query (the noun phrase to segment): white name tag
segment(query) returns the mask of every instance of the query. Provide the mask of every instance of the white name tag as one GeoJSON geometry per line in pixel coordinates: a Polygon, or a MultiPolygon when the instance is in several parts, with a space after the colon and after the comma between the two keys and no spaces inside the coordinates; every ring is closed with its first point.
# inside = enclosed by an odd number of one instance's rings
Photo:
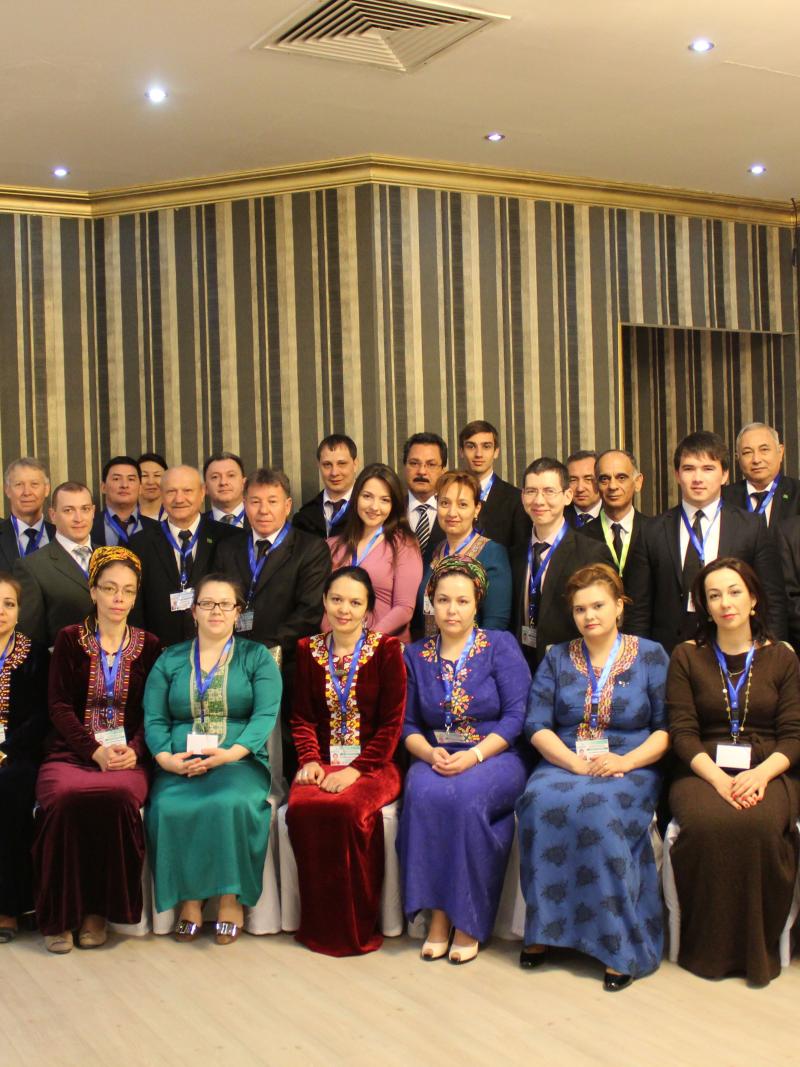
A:
{"type": "Polygon", "coordinates": [[[423,604],[423,613],[426,615],[434,615],[434,610],[433,605],[429,597],[425,594],[423,604]]]}
{"type": "Polygon", "coordinates": [[[191,754],[201,755],[207,751],[213,750],[219,747],[219,734],[207,734],[190,732],[187,736],[187,747],[186,751],[191,754]]]}
{"type": "Polygon", "coordinates": [[[434,730],[434,735],[437,745],[472,745],[474,742],[466,737],[459,731],[434,730]]]}
{"type": "Polygon", "coordinates": [[[349,765],[352,761],[359,757],[361,750],[361,745],[330,745],[330,763],[334,766],[340,767],[349,765]]]}
{"type": "Polygon", "coordinates": [[[537,631],[535,626],[522,626],[521,631],[521,642],[524,646],[535,649],[537,646],[537,631]]]}
{"type": "Polygon", "coordinates": [[[237,632],[247,632],[252,631],[254,619],[254,610],[249,610],[242,613],[236,620],[235,628],[237,632]]]}
{"type": "Polygon", "coordinates": [[[599,738],[597,739],[576,739],[576,754],[588,762],[596,757],[605,755],[609,753],[609,743],[607,738],[599,738]]]}
{"type": "Polygon", "coordinates": [[[109,730],[95,732],[95,740],[104,747],[108,747],[116,745],[127,745],[125,731],[123,727],[117,727],[109,730]]]}
{"type": "Polygon", "coordinates": [[[190,588],[176,592],[170,593],[170,607],[172,612],[183,611],[191,608],[194,603],[194,589],[190,588]]]}
{"type": "Polygon", "coordinates": [[[716,749],[716,765],[725,769],[746,770],[751,768],[751,746],[743,744],[719,743],[716,749]]]}
{"type": "Polygon", "coordinates": [[[5,727],[0,723],[0,744],[4,743],[6,739],[6,734],[5,727]]]}

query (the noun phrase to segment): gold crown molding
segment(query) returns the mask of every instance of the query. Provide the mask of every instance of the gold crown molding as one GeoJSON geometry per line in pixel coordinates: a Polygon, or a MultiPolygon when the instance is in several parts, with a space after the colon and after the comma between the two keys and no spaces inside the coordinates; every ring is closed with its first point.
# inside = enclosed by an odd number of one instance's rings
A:
{"type": "Polygon", "coordinates": [[[782,226],[794,224],[790,203],[679,189],[535,173],[444,162],[367,155],[124,188],[93,191],[72,191],[0,186],[0,211],[91,218],[330,188],[369,184],[387,184],[465,193],[517,197],[585,205],[620,208],[782,226]]]}

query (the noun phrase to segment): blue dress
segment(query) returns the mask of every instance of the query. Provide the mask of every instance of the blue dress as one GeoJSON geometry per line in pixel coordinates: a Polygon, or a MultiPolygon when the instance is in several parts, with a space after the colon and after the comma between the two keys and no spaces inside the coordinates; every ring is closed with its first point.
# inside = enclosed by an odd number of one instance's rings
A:
{"type": "MultiPolygon", "coordinates": [[[[526,767],[516,746],[522,727],[531,673],[515,639],[510,633],[477,629],[475,642],[453,692],[457,719],[473,731],[475,744],[489,733],[499,734],[511,747],[454,777],[442,777],[423,760],[415,760],[407,774],[397,840],[405,911],[410,920],[420,909],[443,908],[457,928],[482,941],[488,940],[493,928],[514,831],[514,805],[525,787],[526,767]]],[[[437,662],[435,637],[407,646],[405,654],[408,677],[407,700],[403,737],[421,733],[435,746],[434,730],[445,729],[444,692],[440,670],[452,673],[454,664],[437,662]]],[[[453,752],[464,748],[459,745],[446,747],[453,752]]]]}
{"type": "MultiPolygon", "coordinates": [[[[526,904],[525,945],[539,944],[576,949],[601,961],[606,967],[637,977],[658,968],[663,950],[662,905],[649,829],[659,794],[661,776],[655,765],[615,778],[582,777],[543,760],[534,771],[517,806],[522,889],[526,904]]],[[[600,700],[600,722],[612,753],[623,755],[643,743],[654,730],[666,730],[664,696],[668,658],[660,644],[627,635],[600,700]]],[[[587,713],[590,692],[580,639],[550,648],[532,681],[524,730],[529,738],[545,728],[553,731],[573,751],[578,728],[587,713]]]]}
{"type": "MultiPolygon", "coordinates": [[[[512,575],[507,550],[503,545],[479,535],[464,554],[477,560],[486,569],[488,582],[487,591],[478,611],[478,625],[487,630],[509,630],[511,625],[512,603],[512,575]]],[[[425,633],[428,637],[435,631],[432,616],[424,617],[424,593],[434,565],[442,557],[446,541],[440,544],[434,552],[430,563],[425,566],[421,583],[418,590],[416,609],[417,617],[425,620],[425,633]]]]}

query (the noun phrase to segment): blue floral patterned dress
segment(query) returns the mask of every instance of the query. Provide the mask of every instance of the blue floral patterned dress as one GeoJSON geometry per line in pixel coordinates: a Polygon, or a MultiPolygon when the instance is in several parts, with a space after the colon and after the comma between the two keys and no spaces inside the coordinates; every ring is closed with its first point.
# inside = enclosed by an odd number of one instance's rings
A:
{"type": "MultiPolygon", "coordinates": [[[[542,760],[531,776],[518,807],[522,891],[526,901],[525,945],[539,944],[576,949],[601,961],[607,967],[637,977],[657,969],[663,948],[662,910],[657,873],[649,832],[662,778],[654,765],[612,779],[578,775],[542,760]]],[[[654,730],[666,730],[664,696],[668,658],[660,644],[626,635],[599,702],[599,725],[612,753],[622,755],[641,745],[654,730]]],[[[591,691],[580,639],[550,648],[531,685],[524,733],[530,738],[544,728],[553,731],[573,751],[579,729],[586,734],[591,691]]]]}

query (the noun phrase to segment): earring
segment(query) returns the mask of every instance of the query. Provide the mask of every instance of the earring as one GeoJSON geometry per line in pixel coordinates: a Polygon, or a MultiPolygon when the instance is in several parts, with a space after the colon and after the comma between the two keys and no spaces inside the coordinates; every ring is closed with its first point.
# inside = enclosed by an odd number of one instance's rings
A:
{"type": "Polygon", "coordinates": [[[755,614],[755,609],[753,608],[751,608],[750,612],[750,616],[754,616],[755,614]]]}

